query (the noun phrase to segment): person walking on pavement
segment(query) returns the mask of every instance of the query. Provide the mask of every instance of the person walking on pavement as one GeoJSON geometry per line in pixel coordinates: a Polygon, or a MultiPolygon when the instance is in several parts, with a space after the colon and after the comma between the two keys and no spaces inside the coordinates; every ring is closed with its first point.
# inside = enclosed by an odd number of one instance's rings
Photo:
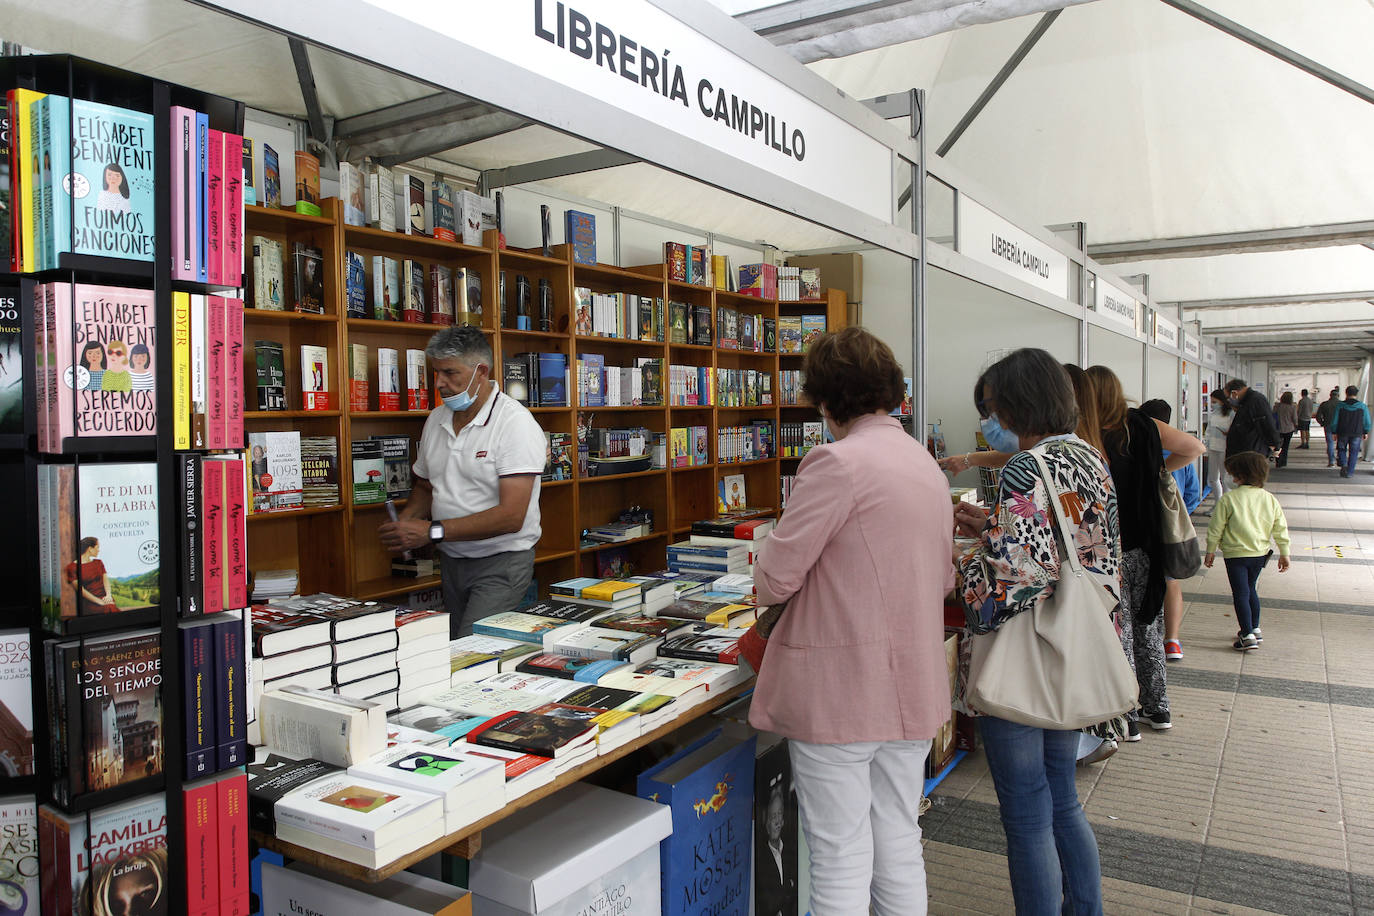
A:
{"type": "Polygon", "coordinates": [[[1310,425],[1316,406],[1314,399],[1310,395],[1308,389],[1302,389],[1300,398],[1297,405],[1298,423],[1298,429],[1300,436],[1300,443],[1296,448],[1303,449],[1308,449],[1310,445],[1310,425]]]}
{"type": "Polygon", "coordinates": [[[1232,379],[1224,386],[1236,411],[1227,436],[1226,457],[1246,451],[1253,451],[1267,457],[1281,446],[1281,441],[1273,420],[1271,406],[1265,396],[1249,387],[1244,380],[1232,379]]]}
{"type": "Polygon", "coordinates": [[[1331,388],[1328,400],[1324,402],[1317,408],[1316,417],[1319,424],[1323,427],[1328,460],[1327,468],[1336,468],[1336,455],[1335,451],[1336,439],[1332,425],[1334,416],[1341,404],[1338,388],[1331,388]]]}
{"type": "Polygon", "coordinates": [[[1359,388],[1352,385],[1345,388],[1346,398],[1335,413],[1332,428],[1337,439],[1337,456],[1341,478],[1347,478],[1353,476],[1364,442],[1371,430],[1371,420],[1368,407],[1358,399],[1359,388]]]}
{"type": "Polygon", "coordinates": [[[1285,391],[1274,405],[1273,412],[1277,425],[1277,430],[1281,439],[1281,447],[1276,462],[1276,468],[1286,467],[1292,437],[1297,430],[1298,426],[1297,408],[1291,391],[1285,391]]]}

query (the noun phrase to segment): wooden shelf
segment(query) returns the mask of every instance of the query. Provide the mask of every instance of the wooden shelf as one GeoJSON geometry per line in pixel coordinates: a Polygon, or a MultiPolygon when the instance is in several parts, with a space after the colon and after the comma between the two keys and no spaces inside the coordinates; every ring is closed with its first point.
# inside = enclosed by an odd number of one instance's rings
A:
{"type": "Polygon", "coordinates": [[[247,515],[247,521],[253,523],[284,520],[343,512],[345,507],[341,504],[323,507],[305,507],[297,509],[256,512],[247,515]]]}
{"type": "Polygon", "coordinates": [[[541,550],[537,548],[534,563],[548,562],[575,556],[577,552],[576,550],[541,550]]]}
{"type": "Polygon", "coordinates": [[[583,484],[615,481],[639,478],[648,478],[665,474],[667,469],[651,469],[645,471],[599,476],[585,476],[577,478],[578,482],[583,484]]]}
{"type": "Polygon", "coordinates": [[[585,279],[591,279],[606,282],[629,282],[645,285],[661,285],[665,282],[661,272],[656,276],[631,268],[624,268],[602,264],[590,265],[574,263],[573,268],[575,286],[580,274],[585,279]]]}
{"type": "MultiPolygon", "coordinates": [[[[498,259],[520,261],[536,265],[559,266],[567,267],[568,262],[565,258],[547,257],[532,250],[507,248],[497,250],[498,259]]],[[[555,250],[561,246],[554,246],[555,250]]]]}
{"type": "Polygon", "coordinates": [[[716,405],[718,412],[771,412],[778,408],[774,405],[725,406],[716,405]]]}
{"type": "Polygon", "coordinates": [[[706,345],[679,343],[669,343],[670,350],[683,350],[705,352],[714,352],[717,348],[711,345],[706,345]]]}
{"type": "Polygon", "coordinates": [[[243,412],[245,421],[254,420],[335,418],[342,416],[340,410],[287,410],[269,411],[249,410],[243,412]]]}
{"type": "Polygon", "coordinates": [[[492,255],[492,249],[442,240],[425,235],[418,235],[375,228],[346,225],[343,229],[344,247],[360,247],[396,253],[405,256],[437,261],[455,260],[475,256],[480,257],[492,255]]]}
{"type": "MultiPolygon", "coordinates": [[[[273,232],[282,234],[323,229],[332,229],[335,223],[332,218],[322,216],[318,217],[278,208],[270,208],[258,205],[245,205],[244,210],[245,225],[247,232],[273,232]]],[[[251,258],[251,245],[247,253],[251,258]]]]}
{"type": "Polygon", "coordinates": [[[350,411],[348,416],[352,419],[373,420],[396,419],[420,419],[427,418],[430,414],[432,409],[424,410],[407,410],[385,411],[376,410],[358,411],[350,411]]]}
{"type": "Polygon", "coordinates": [[[550,414],[569,411],[573,408],[566,406],[533,406],[526,408],[533,414],[550,414]]]}
{"type": "Polygon", "coordinates": [[[578,551],[583,554],[592,554],[612,548],[663,539],[668,537],[668,531],[657,531],[644,536],[614,542],[598,543],[592,546],[579,546],[578,551]]]}
{"type": "Polygon", "coordinates": [[[724,290],[716,290],[715,295],[718,300],[724,299],[728,302],[732,302],[759,305],[770,305],[777,304],[778,300],[774,298],[767,298],[758,296],[754,296],[743,293],[724,290]]]}
{"type": "Polygon", "coordinates": [[[430,335],[453,326],[447,325],[350,317],[345,320],[349,328],[368,331],[409,333],[430,335]]]}
{"type": "Polygon", "coordinates": [[[390,576],[360,581],[355,584],[353,597],[363,600],[377,600],[440,586],[440,576],[434,575],[426,577],[412,578],[390,576]]]}
{"type": "Polygon", "coordinates": [[[579,405],[578,411],[613,412],[654,411],[664,411],[666,408],[660,405],[651,405],[647,406],[639,405],[603,406],[579,405]]]}
{"type": "Polygon", "coordinates": [[[576,478],[559,480],[547,480],[541,481],[541,491],[556,487],[568,486],[577,482],[576,478]]]}
{"type": "Polygon", "coordinates": [[[728,473],[731,468],[756,466],[773,463],[779,459],[776,458],[765,458],[745,461],[721,461],[717,462],[717,466],[721,469],[722,473],[728,473]]]}
{"type": "Polygon", "coordinates": [[[303,861],[324,869],[370,883],[379,882],[439,852],[451,851],[455,854],[467,854],[472,847],[463,841],[479,837],[482,830],[652,743],[671,734],[684,726],[717,710],[753,690],[752,679],[686,709],[671,720],[627,743],[567,771],[548,784],[523,795],[496,812],[471,824],[452,834],[430,843],[379,868],[373,869],[329,856],[311,848],[288,843],[268,834],[255,831],[250,836],[263,847],[278,852],[288,858],[303,861]]]}
{"type": "Polygon", "coordinates": [[[255,320],[253,319],[290,322],[295,321],[310,323],[314,322],[338,324],[338,316],[331,314],[320,314],[282,310],[275,310],[251,308],[244,308],[245,321],[255,320]]]}
{"type": "Polygon", "coordinates": [[[670,467],[668,470],[672,473],[682,473],[695,471],[710,470],[718,465],[714,462],[709,462],[704,464],[687,465],[676,467],[670,467]]]}
{"type": "Polygon", "coordinates": [[[554,340],[565,341],[569,338],[569,334],[565,332],[551,332],[502,328],[499,333],[502,338],[509,337],[514,340],[524,339],[539,340],[554,340]]]}
{"type": "Polygon", "coordinates": [[[574,339],[579,345],[591,343],[600,344],[643,347],[661,349],[665,344],[661,341],[642,340],[629,338],[610,337],[591,335],[577,335],[574,339]]]}

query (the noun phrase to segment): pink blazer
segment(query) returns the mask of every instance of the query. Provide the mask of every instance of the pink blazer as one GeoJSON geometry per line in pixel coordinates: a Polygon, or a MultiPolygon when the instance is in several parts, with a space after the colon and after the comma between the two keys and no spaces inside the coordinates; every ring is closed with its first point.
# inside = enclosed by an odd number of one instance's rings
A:
{"type": "Polygon", "coordinates": [[[922,445],[904,432],[895,417],[859,417],[843,440],[815,448],[803,459],[786,509],[775,531],[763,542],[756,564],[755,582],[760,604],[792,600],[770,638],[751,707],[750,722],[757,728],[815,744],[930,739],[950,716],[950,697],[943,648],[943,599],[955,583],[952,555],[952,508],[947,480],[922,445]]]}

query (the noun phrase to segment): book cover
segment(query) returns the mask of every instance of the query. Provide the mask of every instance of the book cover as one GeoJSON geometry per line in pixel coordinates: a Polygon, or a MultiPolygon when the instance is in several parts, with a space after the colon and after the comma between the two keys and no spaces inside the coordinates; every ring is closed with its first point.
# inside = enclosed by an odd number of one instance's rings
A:
{"type": "Polygon", "coordinates": [[[577,675],[590,670],[596,674],[590,682],[618,666],[623,665],[623,661],[553,653],[539,653],[525,657],[516,665],[515,672],[571,680],[587,680],[577,675]]]}
{"type": "Polygon", "coordinates": [[[203,613],[212,614],[223,610],[224,568],[226,545],[224,522],[225,513],[224,500],[224,464],[217,461],[203,461],[202,466],[202,504],[204,517],[202,567],[203,595],[203,613]]]}
{"type": "Polygon", "coordinates": [[[444,833],[455,833],[464,826],[495,812],[504,806],[505,766],[498,761],[468,756],[460,748],[448,749],[419,744],[398,744],[349,769],[350,775],[443,798],[446,824],[444,833]]]}
{"type": "Polygon", "coordinates": [[[573,476],[574,444],[572,433],[545,433],[548,444],[547,463],[542,476],[542,480],[571,480],[573,476]]]}
{"type": "Polygon", "coordinates": [[[814,342],[827,332],[826,315],[802,315],[801,320],[801,352],[806,352],[814,342]]]}
{"type": "Polygon", "coordinates": [[[293,262],[294,292],[293,307],[296,312],[319,314],[324,313],[324,266],[322,249],[299,242],[293,245],[293,262]]]}
{"type": "Polygon", "coordinates": [[[320,186],[320,163],[317,157],[305,150],[296,150],[295,155],[295,209],[297,213],[319,217],[322,213],[320,206],[321,197],[320,186]]]}
{"type": "Polygon", "coordinates": [[[235,298],[224,298],[226,336],[223,367],[225,408],[225,423],[224,440],[228,449],[241,449],[244,445],[244,307],[242,300],[235,298]]]}
{"type": "Polygon", "coordinates": [[[401,304],[402,308],[402,320],[413,323],[424,323],[426,316],[425,291],[425,272],[423,264],[414,260],[406,259],[401,262],[400,271],[402,286],[401,304]]]}
{"type": "Polygon", "coordinates": [[[546,644],[546,635],[559,628],[568,625],[568,621],[541,617],[536,615],[519,612],[504,612],[477,620],[473,626],[473,634],[502,637],[542,646],[546,644]]]}
{"type": "Polygon", "coordinates": [[[20,315],[19,289],[17,285],[0,284],[0,434],[22,434],[24,427],[23,331],[20,315]]]}
{"type": "Polygon", "coordinates": [[[802,316],[780,316],[777,321],[777,345],[779,353],[790,354],[798,354],[803,351],[802,344],[803,339],[802,316]]]}
{"type": "Polygon", "coordinates": [[[472,191],[464,190],[457,193],[459,230],[461,243],[472,246],[483,246],[483,234],[489,230],[499,229],[498,222],[496,201],[490,197],[479,195],[472,191]]]}
{"type": "Polygon", "coordinates": [[[427,300],[429,306],[428,323],[447,326],[454,324],[455,303],[453,277],[453,268],[438,264],[431,264],[429,268],[429,293],[427,300]]]}
{"type": "Polygon", "coordinates": [[[198,247],[197,260],[199,282],[209,282],[210,242],[210,138],[209,115],[204,112],[196,112],[196,179],[199,190],[198,227],[196,243],[198,247]]]}
{"type": "Polygon", "coordinates": [[[222,297],[209,294],[206,298],[206,361],[204,370],[206,391],[205,430],[205,447],[214,450],[224,449],[227,430],[226,376],[224,371],[225,355],[228,342],[225,301],[222,297]]]}
{"type": "Polygon", "coordinates": [[[376,197],[377,201],[375,228],[391,231],[398,231],[397,215],[396,174],[388,167],[378,166],[375,173],[377,177],[376,197]]]}
{"type": "Polygon", "coordinates": [[[24,776],[34,773],[33,714],[31,687],[33,672],[30,635],[28,630],[0,630],[0,773],[12,776],[24,776]]]}
{"type": "Polygon", "coordinates": [[[570,209],[565,212],[565,243],[570,246],[574,263],[592,265],[596,264],[596,222],[595,215],[570,209]]]}
{"type": "Polygon", "coordinates": [[[52,106],[52,124],[58,126],[50,148],[62,150],[71,116],[71,170],[53,176],[54,222],[49,227],[60,251],[147,261],[154,257],[154,123],[152,115],[81,99],[70,102],[61,96],[47,96],[52,106]]]}
{"type": "Polygon", "coordinates": [[[248,499],[245,463],[241,457],[221,459],[225,466],[224,522],[226,539],[224,578],[224,605],[232,610],[248,606],[248,580],[246,523],[248,499]]]}
{"type": "Polygon", "coordinates": [[[210,778],[184,785],[182,789],[186,895],[185,904],[187,914],[198,914],[217,911],[219,904],[219,890],[216,871],[219,866],[216,830],[216,811],[218,802],[215,781],[210,778]]]}
{"type": "Polygon", "coordinates": [[[169,889],[166,800],[159,794],[97,809],[88,815],[69,815],[44,806],[39,815],[52,825],[55,856],[51,860],[64,878],[57,903],[59,911],[97,915],[137,912],[149,916],[166,916],[181,909],[181,903],[169,900],[169,889]]]}
{"type": "Polygon", "coordinates": [[[331,409],[328,380],[328,354],[325,346],[303,345],[300,348],[300,361],[302,377],[302,409],[310,411],[331,409]]]}
{"type": "Polygon", "coordinates": [[[428,377],[425,351],[421,349],[406,349],[406,406],[408,410],[428,410],[430,406],[428,377]]]}
{"type": "Polygon", "coordinates": [[[395,259],[381,256],[372,256],[373,294],[373,319],[399,321],[401,317],[401,298],[402,292],[400,284],[399,262],[395,259]]]}
{"type": "Polygon", "coordinates": [[[172,106],[171,147],[169,156],[171,176],[173,278],[199,281],[197,236],[199,227],[198,208],[200,204],[197,179],[196,111],[179,106],[172,106]]]}
{"type": "Polygon", "coordinates": [[[197,779],[217,772],[216,691],[216,677],[214,669],[214,636],[215,622],[210,620],[181,621],[178,625],[179,646],[181,650],[184,752],[183,756],[185,779],[197,779]]]}
{"type": "Polygon", "coordinates": [[[540,406],[568,406],[566,386],[567,370],[567,355],[560,353],[539,353],[538,358],[538,368],[539,374],[537,388],[540,406]]]}
{"type": "Polygon", "coordinates": [[[299,431],[249,433],[250,466],[249,470],[253,512],[261,512],[300,508],[302,504],[303,484],[301,465],[301,437],[299,431]]]}
{"type": "Polygon", "coordinates": [[[49,286],[55,321],[49,323],[48,357],[54,370],[62,373],[55,400],[50,402],[50,422],[57,439],[72,437],[154,435],[157,430],[155,359],[157,344],[153,291],[81,284],[56,283],[49,286]]]}
{"type": "Polygon", "coordinates": [[[366,439],[352,441],[352,471],[353,477],[352,500],[354,506],[386,502],[385,462],[382,444],[379,440],[366,439]]]}
{"type": "Polygon", "coordinates": [[[687,282],[688,278],[687,271],[687,255],[686,246],[681,243],[671,242],[664,242],[664,261],[667,271],[667,279],[676,282],[687,282]]]}
{"type": "Polygon", "coordinates": [[[512,711],[494,717],[467,734],[466,740],[471,743],[555,758],[571,753],[577,748],[595,740],[597,726],[581,720],[526,712],[512,711]]]}
{"type": "MultiPolygon", "coordinates": [[[[149,630],[89,640],[83,645],[77,683],[68,688],[80,690],[79,708],[84,730],[85,768],[84,790],[89,792],[112,788],[163,772],[161,680],[161,643],[158,631],[149,630]]],[[[68,707],[69,722],[73,709],[68,707]]]]}
{"type": "Polygon", "coordinates": [[[243,201],[246,206],[254,206],[258,204],[257,188],[255,176],[255,161],[257,157],[255,153],[254,140],[246,136],[242,138],[243,148],[243,201]]]}
{"type": "Polygon", "coordinates": [[[407,234],[426,235],[425,192],[425,186],[424,179],[415,175],[406,175],[407,210],[405,230],[407,234]]]}
{"type": "Polygon", "coordinates": [[[232,287],[241,287],[244,256],[244,200],[242,163],[243,159],[243,138],[238,134],[226,133],[224,140],[224,185],[225,207],[223,241],[223,282],[232,287]]]}
{"type": "Polygon", "coordinates": [[[219,907],[220,916],[246,916],[249,912],[249,853],[247,785],[245,773],[234,769],[216,778],[217,831],[219,907]]]}
{"type": "Polygon", "coordinates": [[[46,886],[52,891],[52,866],[40,874],[40,833],[34,796],[21,796],[0,797],[0,873],[5,876],[0,882],[0,911],[10,916],[38,916],[40,909],[40,886],[46,886]]]}
{"type": "Polygon", "coordinates": [[[280,241],[266,236],[256,235],[252,237],[253,272],[254,278],[252,307],[264,310],[282,311],[285,307],[283,292],[284,279],[283,248],[280,241]]]}
{"type": "Polygon", "coordinates": [[[345,255],[346,293],[347,318],[367,318],[367,290],[365,265],[361,254],[348,250],[345,255]]]}
{"type": "Polygon", "coordinates": [[[482,323],[483,305],[482,280],[480,272],[470,268],[460,268],[455,275],[455,294],[458,299],[455,323],[480,327],[482,323]]]}
{"type": "Polygon", "coordinates": [[[377,352],[378,380],[378,409],[382,411],[397,411],[402,410],[398,358],[398,350],[390,348],[378,347],[377,352]]]}
{"type": "Polygon", "coordinates": [[[282,344],[276,341],[266,340],[256,340],[254,344],[257,400],[257,409],[261,411],[283,411],[287,409],[286,401],[284,355],[282,344]]]}
{"type": "Polygon", "coordinates": [[[531,402],[530,395],[531,390],[528,369],[528,361],[521,355],[503,360],[503,380],[502,389],[505,394],[525,406],[530,406],[531,402]]]}
{"type": "Polygon", "coordinates": [[[302,502],[304,507],[326,507],[340,505],[339,461],[337,439],[333,436],[310,436],[301,438],[302,482],[302,502]]]}
{"type": "Polygon", "coordinates": [[[672,834],[659,845],[663,916],[686,916],[703,912],[747,912],[750,886],[755,737],[742,741],[724,737],[718,729],[639,775],[636,794],[672,807],[672,834]],[[720,841],[729,835],[737,839],[733,844],[720,841]]]}
{"type": "Polygon", "coordinates": [[[411,468],[412,458],[411,439],[407,436],[377,436],[372,437],[382,443],[385,475],[385,483],[388,499],[404,499],[408,497],[412,487],[411,468]]]}
{"type": "Polygon", "coordinates": [[[209,128],[207,151],[207,195],[205,200],[207,213],[206,231],[207,235],[207,282],[214,285],[223,283],[223,240],[225,203],[224,194],[224,132],[209,128]]]}
{"type": "Polygon", "coordinates": [[[331,637],[331,625],[329,621],[302,610],[254,604],[251,609],[251,621],[253,644],[253,654],[260,657],[277,655],[302,648],[328,644],[331,637]]]}
{"type": "Polygon", "coordinates": [[[281,181],[278,152],[268,144],[263,143],[264,159],[264,206],[271,208],[281,208],[281,181]]]}
{"type": "Polygon", "coordinates": [[[241,619],[232,616],[215,622],[213,629],[213,663],[216,679],[214,696],[215,702],[216,770],[223,770],[247,763],[248,748],[245,735],[245,633],[241,619]]]}
{"type": "Polygon", "coordinates": [[[661,638],[665,637],[682,628],[684,624],[679,621],[650,616],[637,612],[622,612],[610,614],[599,618],[594,622],[596,627],[624,631],[661,638]]]}
{"type": "Polygon", "coordinates": [[[255,760],[246,766],[246,784],[248,803],[248,820],[250,828],[271,834],[276,830],[276,804],[287,794],[303,786],[329,775],[341,773],[341,768],[313,758],[294,759],[264,749],[255,760]]]}
{"type": "Polygon", "coordinates": [[[366,411],[370,409],[369,363],[368,348],[366,344],[349,343],[349,411],[366,411]]]}
{"type": "Polygon", "coordinates": [[[669,636],[659,648],[659,655],[669,658],[713,662],[735,666],[739,659],[738,641],[742,631],[712,626],[698,625],[690,632],[669,636]]]}
{"type": "Polygon", "coordinates": [[[363,175],[357,167],[347,161],[339,161],[338,166],[339,196],[342,203],[345,224],[353,226],[365,226],[366,220],[363,175]]]}
{"type": "Polygon", "coordinates": [[[598,659],[617,660],[639,664],[653,657],[659,641],[657,637],[641,633],[607,630],[594,625],[577,629],[564,636],[556,636],[552,648],[554,653],[598,659]]]}
{"type": "Polygon", "coordinates": [[[434,238],[445,241],[457,241],[458,237],[453,190],[442,177],[436,177],[432,190],[432,205],[434,238]]]}

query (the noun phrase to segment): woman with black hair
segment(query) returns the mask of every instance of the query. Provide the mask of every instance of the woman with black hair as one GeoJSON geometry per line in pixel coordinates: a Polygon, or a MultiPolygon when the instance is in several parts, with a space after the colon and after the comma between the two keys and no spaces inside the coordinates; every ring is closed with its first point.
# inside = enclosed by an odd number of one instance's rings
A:
{"type": "Polygon", "coordinates": [[[130,195],[127,176],[118,163],[111,162],[106,165],[102,173],[102,187],[97,200],[97,208],[125,213],[131,212],[130,195]]]}

